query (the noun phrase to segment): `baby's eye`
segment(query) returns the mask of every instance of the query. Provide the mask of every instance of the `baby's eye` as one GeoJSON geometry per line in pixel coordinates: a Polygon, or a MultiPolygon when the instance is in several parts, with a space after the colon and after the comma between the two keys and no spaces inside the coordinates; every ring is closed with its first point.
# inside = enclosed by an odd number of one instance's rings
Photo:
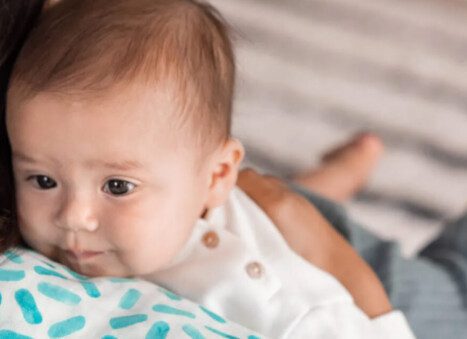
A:
{"type": "Polygon", "coordinates": [[[29,178],[32,179],[35,181],[35,185],[37,185],[37,187],[44,190],[53,188],[57,186],[57,184],[54,180],[49,177],[42,175],[36,175],[29,178]]]}
{"type": "Polygon", "coordinates": [[[109,193],[115,195],[124,195],[129,193],[133,190],[135,189],[136,185],[130,182],[123,180],[115,179],[111,179],[105,183],[104,188],[103,187],[104,192],[109,193]]]}

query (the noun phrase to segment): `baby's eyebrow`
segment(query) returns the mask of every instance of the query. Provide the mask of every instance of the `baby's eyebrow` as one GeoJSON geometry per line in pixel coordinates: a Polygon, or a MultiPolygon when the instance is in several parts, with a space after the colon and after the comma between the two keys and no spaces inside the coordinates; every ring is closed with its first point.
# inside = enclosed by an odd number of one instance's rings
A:
{"type": "Polygon", "coordinates": [[[104,167],[109,169],[125,171],[143,168],[143,166],[141,162],[133,160],[113,161],[93,160],[95,161],[89,161],[88,164],[91,167],[104,167]]]}
{"type": "Polygon", "coordinates": [[[27,155],[20,152],[13,152],[12,155],[12,157],[20,161],[22,161],[32,163],[36,163],[37,161],[37,160],[27,155]]]}
{"type": "MultiPolygon", "coordinates": [[[[142,163],[138,161],[134,160],[111,161],[97,160],[86,161],[86,165],[89,167],[102,167],[115,170],[126,171],[140,169],[144,167],[142,163]]],[[[23,153],[14,151],[12,155],[15,159],[21,161],[31,163],[37,163],[37,160],[23,153]]]]}

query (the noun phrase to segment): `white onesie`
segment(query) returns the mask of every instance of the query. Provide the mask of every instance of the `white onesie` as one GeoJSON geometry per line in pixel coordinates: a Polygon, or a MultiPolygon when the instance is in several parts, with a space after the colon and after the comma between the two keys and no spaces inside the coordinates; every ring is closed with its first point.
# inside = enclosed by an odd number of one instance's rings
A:
{"type": "Polygon", "coordinates": [[[369,319],[354,303],[350,294],[334,277],[309,263],[293,252],[267,215],[244,193],[236,187],[231,193],[226,204],[211,211],[206,218],[198,221],[188,242],[183,250],[168,268],[145,278],[203,305],[233,321],[272,338],[312,339],[317,338],[355,338],[402,339],[414,337],[403,314],[399,311],[393,311],[375,319],[369,319]]]}

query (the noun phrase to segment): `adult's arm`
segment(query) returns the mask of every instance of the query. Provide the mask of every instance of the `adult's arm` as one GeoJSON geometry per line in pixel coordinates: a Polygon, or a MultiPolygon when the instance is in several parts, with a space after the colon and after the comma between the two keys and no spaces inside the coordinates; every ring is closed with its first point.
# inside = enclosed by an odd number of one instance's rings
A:
{"type": "Polygon", "coordinates": [[[240,173],[238,184],[269,216],[283,235],[290,247],[307,260],[337,278],[351,294],[356,304],[371,318],[390,312],[392,307],[381,283],[370,267],[309,201],[303,196],[293,191],[277,179],[270,176],[263,176],[251,170],[245,170],[240,173]]]}
{"type": "MultiPolygon", "coordinates": [[[[377,275],[382,283],[393,307],[402,311],[405,315],[417,338],[427,339],[450,338],[463,338],[467,332],[467,213],[456,220],[446,224],[442,233],[428,245],[416,257],[408,258],[402,256],[399,245],[392,241],[381,240],[349,217],[342,206],[292,183],[289,187],[309,201],[314,207],[332,226],[359,254],[370,266],[377,275]]],[[[255,181],[250,181],[247,185],[256,185],[255,181]]],[[[314,263],[314,257],[306,258],[314,263]]],[[[287,228],[292,224],[288,223],[283,226],[287,228]]],[[[289,233],[283,233],[286,238],[289,233]]]]}

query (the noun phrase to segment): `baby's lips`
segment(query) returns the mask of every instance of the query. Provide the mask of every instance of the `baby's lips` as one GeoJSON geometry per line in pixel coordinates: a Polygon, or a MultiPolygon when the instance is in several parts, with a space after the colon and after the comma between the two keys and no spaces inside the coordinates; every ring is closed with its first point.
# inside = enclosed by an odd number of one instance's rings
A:
{"type": "Polygon", "coordinates": [[[101,254],[106,253],[103,251],[79,251],[69,250],[65,250],[65,253],[71,258],[78,261],[79,260],[85,260],[93,258],[101,254]]]}

